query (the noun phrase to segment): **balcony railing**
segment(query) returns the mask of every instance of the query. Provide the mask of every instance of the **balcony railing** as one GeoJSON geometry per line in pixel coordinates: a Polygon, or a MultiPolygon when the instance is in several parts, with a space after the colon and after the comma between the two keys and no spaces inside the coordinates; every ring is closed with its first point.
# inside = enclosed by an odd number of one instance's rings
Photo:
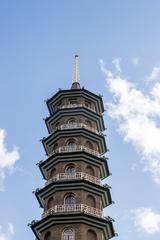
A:
{"type": "Polygon", "coordinates": [[[67,124],[63,124],[59,126],[56,127],[55,130],[58,130],[71,129],[84,128],[89,130],[97,134],[99,134],[99,133],[96,128],[89,126],[83,123],[71,123],[73,124],[69,123],[67,124]]]}
{"type": "Polygon", "coordinates": [[[60,109],[68,108],[72,108],[83,107],[88,109],[94,112],[95,112],[97,111],[93,108],[86,105],[82,103],[78,104],[69,104],[57,107],[60,109]]]}
{"type": "Polygon", "coordinates": [[[83,151],[89,153],[98,157],[102,156],[101,155],[100,153],[85,146],[81,145],[76,145],[72,147],[70,146],[63,146],[56,149],[48,155],[49,157],[56,153],[60,153],[73,152],[83,151]]]}
{"type": "Polygon", "coordinates": [[[80,180],[84,179],[88,181],[96,184],[101,185],[101,180],[98,178],[94,176],[90,175],[86,173],[81,172],[77,172],[72,174],[70,173],[61,173],[57,174],[53,177],[50,179],[46,181],[46,185],[50,184],[50,183],[59,181],[74,180],[80,180]]]}
{"type": "Polygon", "coordinates": [[[103,218],[103,211],[99,210],[99,209],[88,206],[84,204],[74,204],[68,205],[68,204],[66,205],[56,205],[52,208],[49,209],[42,214],[42,218],[44,218],[50,215],[52,215],[58,213],[83,213],[81,212],[96,216],[97,217],[103,218]]]}

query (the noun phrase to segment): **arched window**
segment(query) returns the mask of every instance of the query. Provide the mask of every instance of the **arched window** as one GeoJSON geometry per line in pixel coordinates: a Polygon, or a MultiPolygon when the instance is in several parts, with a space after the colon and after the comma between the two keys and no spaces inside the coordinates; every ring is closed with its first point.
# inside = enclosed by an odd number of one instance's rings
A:
{"type": "Polygon", "coordinates": [[[69,100],[69,104],[74,105],[78,104],[77,103],[77,99],[75,98],[69,98],[71,99],[67,99],[69,100]]]}
{"type": "Polygon", "coordinates": [[[90,127],[92,127],[92,125],[91,121],[87,119],[86,121],[85,119],[85,124],[90,127]]]}
{"type": "Polygon", "coordinates": [[[74,139],[70,139],[68,142],[69,151],[73,151],[76,150],[76,143],[74,139]]]}
{"type": "Polygon", "coordinates": [[[50,173],[50,174],[51,179],[55,174],[56,170],[57,169],[53,168],[50,173]]]}
{"type": "Polygon", "coordinates": [[[69,174],[74,174],[76,171],[74,165],[70,165],[66,167],[65,172],[69,174]]]}
{"type": "Polygon", "coordinates": [[[51,234],[52,233],[48,231],[45,235],[44,238],[44,240],[51,240],[52,239],[51,234]]]}
{"type": "Polygon", "coordinates": [[[55,143],[53,147],[53,151],[56,151],[58,147],[58,143],[55,143]]]}
{"type": "Polygon", "coordinates": [[[86,173],[93,176],[96,174],[94,174],[94,170],[91,166],[87,166],[86,169],[86,173]]]}
{"type": "Polygon", "coordinates": [[[97,240],[97,236],[96,232],[92,230],[88,230],[87,233],[87,240],[97,240]]]}
{"type": "Polygon", "coordinates": [[[91,102],[87,101],[86,99],[85,101],[85,105],[87,108],[91,108],[91,102]]]}
{"type": "Polygon", "coordinates": [[[60,123],[58,121],[55,125],[55,128],[58,129],[60,125],[60,123]]]}
{"type": "Polygon", "coordinates": [[[61,239],[66,240],[75,240],[75,233],[73,229],[69,228],[68,228],[64,230],[63,233],[63,238],[61,239]]]}
{"type": "Polygon", "coordinates": [[[76,123],[76,119],[75,118],[71,118],[68,120],[68,124],[72,126],[74,126],[76,123]]]}
{"type": "Polygon", "coordinates": [[[71,194],[66,195],[64,200],[64,204],[67,205],[71,205],[75,204],[75,198],[74,194],[70,193],[71,194]]]}
{"type": "Polygon", "coordinates": [[[86,141],[85,146],[90,149],[93,149],[93,145],[90,141],[86,141]]]}
{"type": "Polygon", "coordinates": [[[62,103],[63,102],[59,101],[56,106],[57,110],[58,109],[61,107],[62,103]]]}
{"type": "Polygon", "coordinates": [[[92,195],[88,195],[87,198],[86,204],[91,207],[96,208],[96,203],[95,199],[92,195]]]}
{"type": "Polygon", "coordinates": [[[53,197],[50,197],[48,200],[47,205],[47,209],[49,209],[53,207],[53,197]]]}

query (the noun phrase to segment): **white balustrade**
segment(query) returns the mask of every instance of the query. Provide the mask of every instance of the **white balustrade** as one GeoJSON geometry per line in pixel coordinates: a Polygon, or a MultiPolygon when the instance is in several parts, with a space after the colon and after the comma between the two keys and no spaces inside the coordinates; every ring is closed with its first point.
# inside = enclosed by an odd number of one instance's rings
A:
{"type": "Polygon", "coordinates": [[[70,129],[84,128],[89,130],[97,134],[99,134],[99,133],[96,128],[90,126],[83,123],[71,123],[73,124],[69,123],[67,124],[63,124],[55,128],[55,130],[59,130],[70,129]]]}
{"type": "Polygon", "coordinates": [[[96,208],[94,208],[84,204],[73,204],[69,205],[67,204],[65,205],[56,205],[52,208],[49,209],[42,214],[42,218],[58,213],[72,213],[81,212],[96,216],[102,218],[103,218],[103,211],[100,210],[96,208]]]}
{"type": "Polygon", "coordinates": [[[100,157],[100,153],[85,146],[81,145],[77,145],[73,146],[63,146],[58,148],[48,155],[49,157],[56,153],[59,153],[72,152],[84,151],[91,154],[96,156],[99,157],[100,157]]]}
{"type": "Polygon", "coordinates": [[[65,105],[58,107],[60,109],[71,108],[84,107],[94,112],[96,112],[95,109],[88,106],[84,104],[68,104],[66,105],[65,105]]]}
{"type": "Polygon", "coordinates": [[[50,183],[59,181],[74,180],[80,180],[84,179],[90,182],[92,182],[96,184],[101,185],[101,183],[100,179],[94,176],[90,175],[86,173],[81,172],[77,172],[72,174],[68,173],[61,173],[57,174],[53,177],[51,179],[47,180],[46,185],[50,184],[50,183]]]}

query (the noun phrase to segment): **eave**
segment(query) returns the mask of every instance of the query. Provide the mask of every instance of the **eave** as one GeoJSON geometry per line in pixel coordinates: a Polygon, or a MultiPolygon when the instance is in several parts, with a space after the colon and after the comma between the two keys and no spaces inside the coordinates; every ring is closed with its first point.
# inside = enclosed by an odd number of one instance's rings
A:
{"type": "Polygon", "coordinates": [[[115,236],[116,235],[113,226],[112,221],[104,218],[99,218],[92,216],[94,215],[90,215],[83,213],[69,213],[71,214],[67,213],[68,214],[62,213],[64,214],[57,214],[48,216],[38,221],[33,224],[31,224],[31,228],[35,235],[37,239],[37,240],[41,240],[41,233],[45,231],[49,228],[55,225],[63,224],[63,225],[67,223],[68,224],[79,223],[83,223],[89,226],[94,227],[95,227],[102,230],[105,238],[105,240],[107,240],[115,236]]]}

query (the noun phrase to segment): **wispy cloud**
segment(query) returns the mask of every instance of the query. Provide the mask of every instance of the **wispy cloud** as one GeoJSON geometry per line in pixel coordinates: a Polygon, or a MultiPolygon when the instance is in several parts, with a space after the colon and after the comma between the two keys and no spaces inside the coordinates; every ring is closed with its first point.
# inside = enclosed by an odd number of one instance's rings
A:
{"type": "Polygon", "coordinates": [[[14,235],[14,227],[12,223],[8,223],[8,227],[6,231],[4,232],[1,225],[0,226],[0,240],[11,240],[13,235],[14,235]]]}
{"type": "Polygon", "coordinates": [[[133,214],[134,224],[135,226],[137,231],[140,231],[149,234],[153,234],[160,233],[160,214],[158,214],[155,212],[150,208],[147,208],[142,207],[131,210],[132,216],[133,214]]]}
{"type": "Polygon", "coordinates": [[[108,70],[104,64],[103,60],[100,60],[101,68],[106,77],[107,87],[113,95],[113,100],[108,106],[108,113],[110,117],[117,120],[118,124],[118,131],[123,137],[125,142],[130,142],[141,155],[141,157],[144,161],[144,169],[151,172],[153,177],[154,181],[160,184],[160,127],[158,126],[158,122],[160,119],[160,82],[154,82],[154,85],[146,95],[140,90],[136,88],[134,84],[130,82],[127,78],[123,77],[119,73],[108,70]]]}
{"type": "Polygon", "coordinates": [[[160,80],[160,66],[155,66],[152,71],[147,78],[149,81],[160,80]]]}
{"type": "Polygon", "coordinates": [[[132,57],[132,62],[134,65],[138,65],[139,61],[139,58],[135,57],[133,59],[132,57]]]}
{"type": "Polygon", "coordinates": [[[5,131],[2,129],[0,129],[0,191],[4,190],[3,189],[3,182],[6,176],[6,172],[9,170],[11,170],[14,166],[16,162],[20,157],[18,150],[16,146],[14,146],[12,151],[8,151],[5,145],[5,141],[6,135],[5,131]]]}
{"type": "Polygon", "coordinates": [[[117,71],[119,72],[123,71],[121,69],[121,64],[120,66],[121,60],[121,58],[117,58],[113,59],[112,63],[113,63],[117,71]]]}

